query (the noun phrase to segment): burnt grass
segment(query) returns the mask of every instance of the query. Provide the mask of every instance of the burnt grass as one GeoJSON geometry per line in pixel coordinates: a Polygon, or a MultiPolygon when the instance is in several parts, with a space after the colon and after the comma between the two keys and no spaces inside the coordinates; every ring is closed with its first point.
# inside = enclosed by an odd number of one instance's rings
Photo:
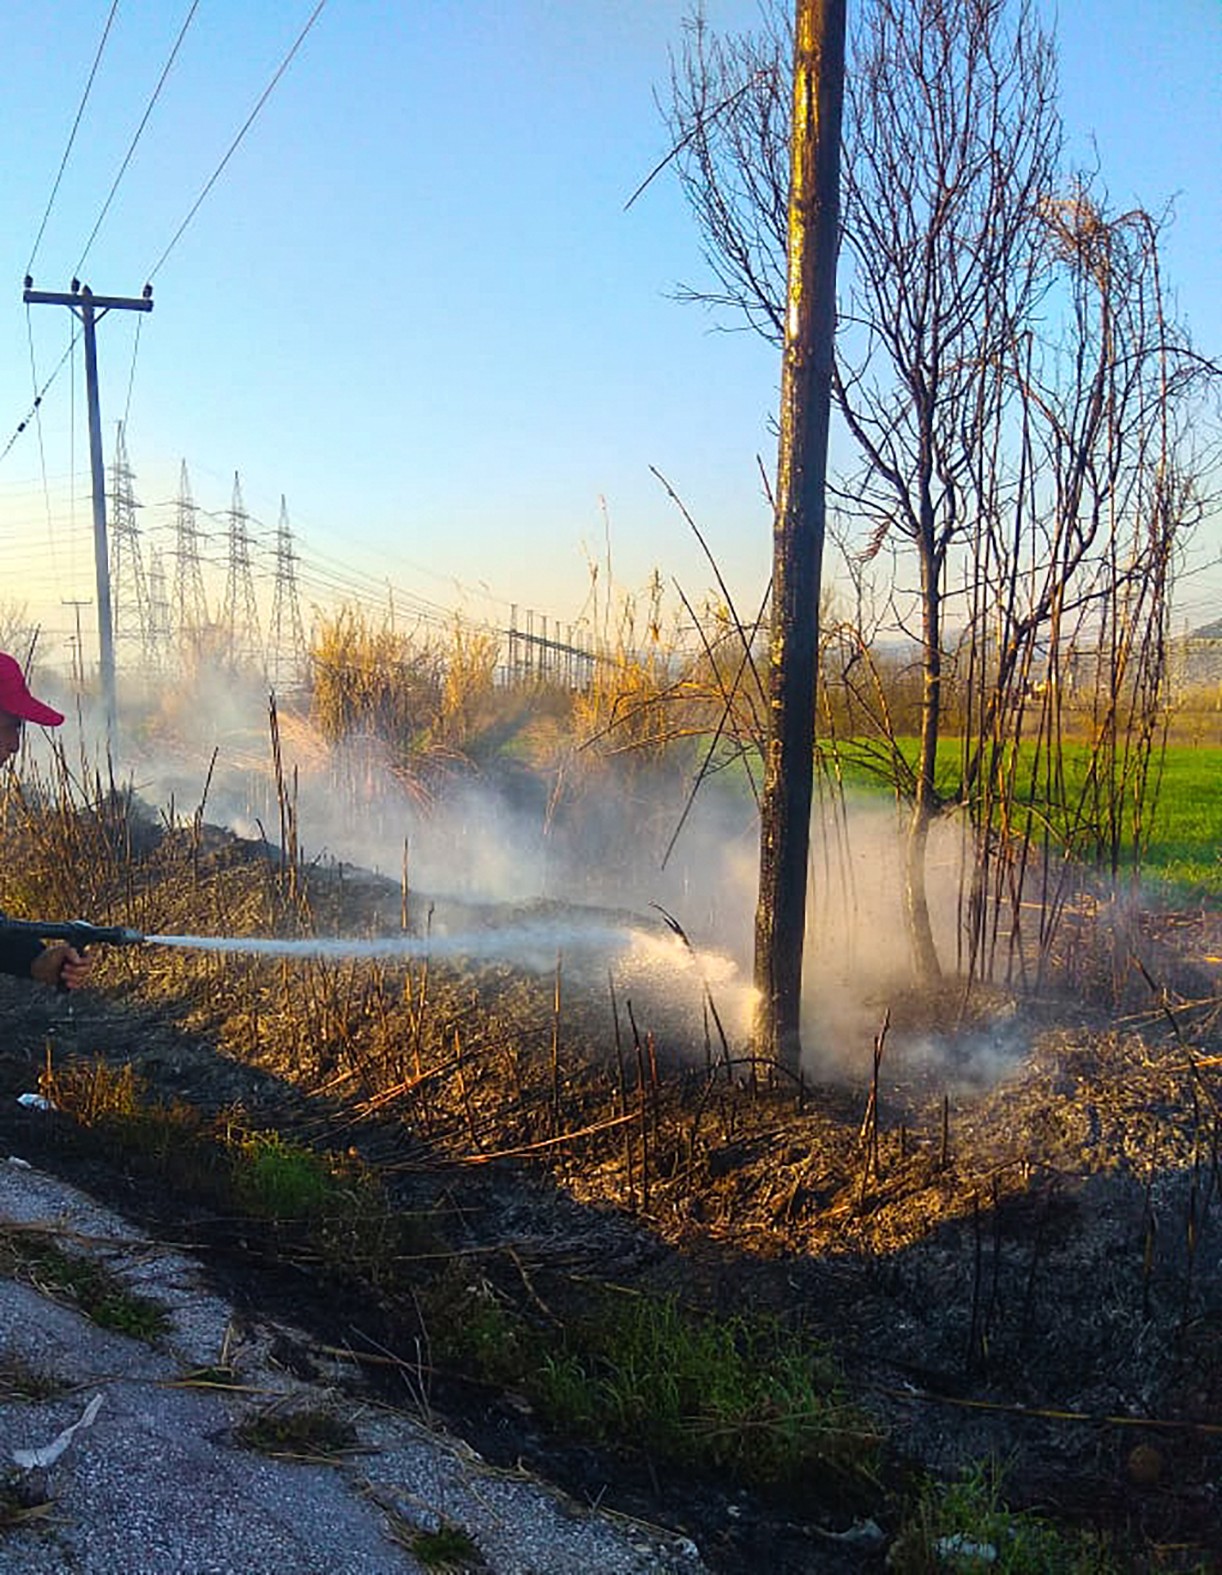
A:
{"type": "MultiPolygon", "coordinates": [[[[975,1077],[972,1048],[1010,1001],[978,1000],[964,1020],[960,990],[890,1001],[874,1097],[868,1044],[856,1078],[782,1082],[712,1042],[688,1043],[601,988],[491,965],[256,960],[143,946],[99,953],[95,989],[69,1000],[0,979],[8,1030],[0,1057],[0,1137],[7,1151],[66,1177],[164,1238],[188,1243],[248,1317],[273,1316],[368,1359],[367,1378],[397,1405],[426,1407],[493,1461],[526,1464],[579,1497],[689,1534],[713,1571],[880,1570],[922,1487],[990,1461],[1003,1468],[1005,1504],[1068,1528],[1106,1533],[1117,1570],[1212,1569],[1222,1554],[1222,1238],[1219,997],[1211,915],[1144,915],[1120,972],[1112,949],[1107,986],[1023,1004],[1021,1047],[989,1082],[975,1077]],[[868,1464],[833,1462],[782,1481],[718,1469],[550,1423],[517,1384],[443,1353],[438,1308],[473,1289],[523,1326],[555,1333],[611,1294],[668,1297],[695,1315],[761,1316],[826,1344],[861,1427],[879,1441],[868,1464]],[[176,1111],[181,1131],[274,1132],[372,1177],[410,1230],[396,1239],[393,1267],[373,1252],[327,1254],[299,1223],[238,1212],[201,1145],[132,1140],[132,1125],[23,1109],[16,1095],[95,1062],[134,1070],[143,1100],[176,1111]],[[936,1064],[907,1051],[917,1031],[946,1041],[936,1064]],[[881,1539],[838,1540],[873,1520],[881,1539]]],[[[364,933],[400,922],[396,886],[341,870],[286,871],[274,849],[196,826],[186,847],[152,834],[109,905],[89,917],[158,933],[364,933]]],[[[285,1355],[309,1370],[309,1346],[285,1355]]]]}

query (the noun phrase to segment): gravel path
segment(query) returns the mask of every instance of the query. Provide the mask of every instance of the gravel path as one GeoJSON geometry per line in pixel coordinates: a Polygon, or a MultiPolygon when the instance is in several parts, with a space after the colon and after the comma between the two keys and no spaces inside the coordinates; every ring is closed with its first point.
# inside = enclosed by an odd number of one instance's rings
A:
{"type": "Polygon", "coordinates": [[[389,1575],[426,1569],[412,1547],[445,1529],[470,1550],[449,1567],[494,1575],[648,1575],[702,1575],[696,1546],[667,1532],[582,1507],[528,1473],[497,1471],[459,1440],[431,1430],[364,1393],[356,1369],[311,1352],[323,1380],[297,1378],[276,1353],[310,1348],[307,1336],[277,1323],[243,1320],[207,1287],[201,1269],[189,1256],[162,1248],[76,1189],[11,1158],[0,1162],[0,1232],[44,1232],[60,1250],[100,1259],[132,1289],[167,1309],[169,1329],[152,1344],[106,1331],[38,1286],[35,1274],[0,1277],[0,1476],[10,1509],[16,1498],[36,1508],[32,1519],[0,1531],[0,1571],[36,1575],[223,1575],[389,1575]],[[269,1457],[240,1446],[237,1433],[245,1419],[300,1409],[324,1411],[355,1432],[356,1445],[332,1464],[269,1457]],[[187,1376],[224,1365],[236,1387],[207,1387],[187,1376]]]}

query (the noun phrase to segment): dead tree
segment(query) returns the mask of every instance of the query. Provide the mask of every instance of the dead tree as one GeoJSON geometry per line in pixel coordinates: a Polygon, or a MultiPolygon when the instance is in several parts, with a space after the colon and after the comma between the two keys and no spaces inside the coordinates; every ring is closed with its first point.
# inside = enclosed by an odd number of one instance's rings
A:
{"type": "MultiPolygon", "coordinates": [[[[943,629],[949,555],[970,527],[972,482],[989,429],[1001,419],[998,364],[1030,312],[1041,285],[1031,234],[1031,219],[1052,184],[1059,147],[1051,44],[1025,2],[1012,9],[1004,0],[872,0],[855,29],[844,111],[852,156],[844,166],[843,231],[847,275],[833,383],[836,406],[854,441],[859,464],[837,484],[840,499],[866,527],[865,553],[900,544],[915,558],[917,626],[923,676],[919,742],[905,860],[905,911],[919,973],[929,977],[939,970],[925,887],[925,856],[930,824],[940,806],[935,773],[943,710],[943,629]]],[[[673,117],[688,154],[680,176],[694,208],[719,286],[710,299],[739,306],[755,328],[776,337],[785,323],[775,296],[779,133],[785,122],[777,93],[790,43],[776,10],[762,38],[722,42],[695,23],[674,76],[673,117]]]]}
{"type": "Polygon", "coordinates": [[[1043,241],[1062,306],[1063,335],[1014,345],[1007,372],[1021,417],[1020,462],[1003,500],[994,467],[990,496],[981,491],[967,617],[970,670],[961,793],[979,830],[1029,823],[1026,837],[977,835],[967,929],[969,972],[993,975],[998,936],[1006,936],[1006,970],[1046,970],[1063,905],[1076,894],[1076,871],[1098,871],[1113,886],[1124,868],[1138,873],[1150,827],[1152,773],[1168,716],[1167,654],[1170,599],[1179,549],[1204,510],[1197,483],[1205,464],[1194,443],[1197,399],[1211,373],[1165,310],[1157,224],[1142,209],[1117,214],[1081,179],[1042,206],[1043,241]],[[1061,741],[1073,737],[1079,770],[1066,770],[1061,741]]]}
{"type": "Polygon", "coordinates": [[[1027,3],[1014,8],[995,0],[875,0],[868,31],[858,44],[853,85],[853,127],[862,147],[846,182],[846,244],[853,258],[852,329],[844,336],[838,379],[839,405],[861,456],[860,469],[845,485],[846,500],[872,523],[868,552],[899,536],[916,559],[922,690],[919,741],[904,868],[905,907],[918,973],[928,978],[940,971],[926,896],[926,848],[931,823],[941,807],[936,772],[943,717],[944,627],[950,557],[972,528],[984,465],[995,452],[1012,391],[998,374],[1016,337],[1027,330],[1046,283],[1034,220],[1055,179],[1061,137],[1053,97],[1053,48],[1027,3]]]}
{"type": "MultiPolygon", "coordinates": [[[[863,0],[846,70],[841,297],[833,378],[833,403],[852,445],[831,493],[861,566],[892,559],[891,617],[920,653],[916,754],[892,731],[875,754],[908,810],[902,889],[916,971],[928,979],[941,971],[927,896],[927,845],[933,821],[950,800],[965,810],[977,860],[1002,859],[961,893],[960,936],[970,931],[973,970],[988,948],[980,928],[986,907],[997,935],[999,878],[1007,883],[1014,931],[1024,896],[1024,862],[1037,819],[1015,806],[1038,798],[1045,832],[1058,825],[1062,856],[1083,850],[1115,867],[1134,853],[1136,790],[1147,774],[1159,713],[1166,609],[1175,548],[1199,512],[1189,410],[1196,379],[1218,374],[1166,319],[1156,228],[1141,212],[1112,218],[1084,185],[1063,178],[1053,42],[1028,0],[863,0]],[[1092,738],[1106,741],[1087,785],[1099,798],[1075,805],[1061,757],[1060,681],[1074,670],[1072,644],[1094,647],[1092,738]],[[1033,724],[1041,781],[1017,782],[1015,741],[1033,724]],[[939,755],[952,706],[960,769],[939,755]],[[957,672],[947,674],[948,617],[961,630],[957,672]]],[[[784,12],[773,4],[759,33],[720,38],[695,18],[672,74],[671,117],[682,183],[699,225],[714,283],[681,294],[740,312],[753,329],[782,344],[788,324],[780,285],[785,249],[786,80],[794,41],[784,12]]]]}

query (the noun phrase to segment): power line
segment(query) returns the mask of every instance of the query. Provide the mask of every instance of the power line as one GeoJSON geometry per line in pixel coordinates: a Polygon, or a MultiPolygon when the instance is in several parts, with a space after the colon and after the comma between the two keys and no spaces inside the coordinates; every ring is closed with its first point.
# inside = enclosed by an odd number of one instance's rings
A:
{"type": "Polygon", "coordinates": [[[34,262],[79,126],[118,6],[118,0],[113,0],[69,137],[36,237],[26,270],[27,275],[31,274],[34,262]]]}
{"type": "Polygon", "coordinates": [[[140,334],[143,319],[138,316],[135,330],[131,365],[129,372],[127,391],[123,420],[123,425],[126,429],[130,412],[136,365],[140,343],[140,334]]]}
{"type": "Polygon", "coordinates": [[[108,211],[167,78],[199,4],[199,0],[192,0],[189,10],[176,38],[151,97],[136,130],[74,271],[75,276],[79,276],[92,245],[108,211]]]}
{"type": "Polygon", "coordinates": [[[147,275],[147,279],[151,282],[173,250],[245,136],[291,62],[325,6],[327,0],[319,0],[305,25],[258,100],[248,117],[167,246],[147,275]]]}
{"type": "Polygon", "coordinates": [[[4,460],[15,444],[18,438],[26,429],[29,423],[38,413],[43,399],[60,371],[73,352],[81,331],[78,327],[71,334],[68,346],[51,374],[36,394],[32,405],[24,418],[20,421],[5,447],[0,453],[0,463],[4,460]]]}
{"type": "MultiPolygon", "coordinates": [[[[339,560],[316,550],[312,554],[312,560],[318,576],[331,575],[331,586],[351,586],[358,595],[370,600],[384,599],[389,583],[386,578],[361,569],[347,561],[339,560]]],[[[406,599],[413,607],[427,613],[432,617],[447,619],[452,616],[452,607],[415,593],[406,599]]],[[[472,588],[449,576],[437,576],[434,571],[422,570],[416,565],[410,565],[415,571],[451,581],[465,594],[476,594],[472,588]]],[[[504,598],[490,596],[488,600],[497,601],[507,607],[511,604],[504,598]]]]}
{"type": "MultiPolygon", "coordinates": [[[[46,463],[45,448],[40,414],[36,416],[40,465],[49,544],[54,558],[54,543],[51,528],[51,517],[50,494],[46,463]]],[[[28,305],[26,311],[28,340],[32,386],[35,398],[34,409],[37,413],[40,404],[31,314],[28,305]]]]}

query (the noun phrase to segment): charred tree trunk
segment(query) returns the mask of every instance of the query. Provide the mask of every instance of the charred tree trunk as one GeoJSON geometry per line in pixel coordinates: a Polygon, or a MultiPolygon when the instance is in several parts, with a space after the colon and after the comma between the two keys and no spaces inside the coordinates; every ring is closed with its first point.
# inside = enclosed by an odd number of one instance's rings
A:
{"type": "Polygon", "coordinates": [[[933,542],[932,509],[926,530],[923,525],[921,545],[922,679],[919,751],[915,774],[915,789],[905,848],[904,893],[905,914],[917,976],[924,982],[936,981],[941,973],[931,922],[927,888],[927,848],[930,827],[939,807],[936,786],[936,766],[942,714],[941,566],[933,542]]]}
{"type": "Polygon", "coordinates": [[[787,293],[776,498],[769,680],[768,735],[761,812],[760,881],[755,930],[756,1050],[761,1056],[796,1070],[801,1057],[800,1014],[813,773],[819,601],[825,528],[825,494],[833,348],[846,0],[796,0],[787,262],[787,293]]]}

